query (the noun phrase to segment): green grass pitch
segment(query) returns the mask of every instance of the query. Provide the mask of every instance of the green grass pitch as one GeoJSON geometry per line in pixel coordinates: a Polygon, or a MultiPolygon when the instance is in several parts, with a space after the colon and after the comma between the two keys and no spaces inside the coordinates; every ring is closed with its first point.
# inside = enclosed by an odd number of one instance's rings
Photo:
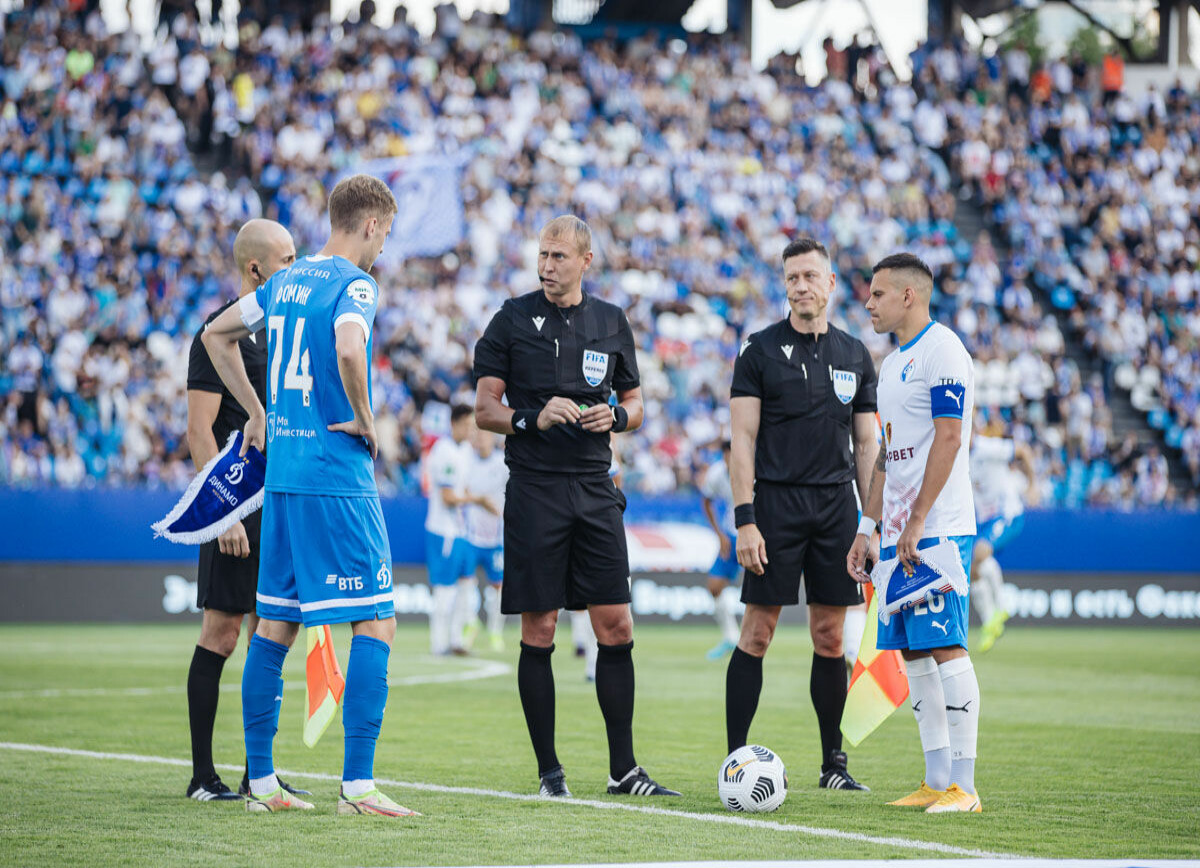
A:
{"type": "MultiPolygon", "coordinates": [[[[803,627],[782,627],[766,661],[764,694],[750,738],[779,752],[788,766],[792,792],[779,812],[755,816],[775,826],[725,822],[714,781],[724,752],[724,664],[704,660],[717,630],[703,626],[640,626],[635,630],[638,695],[635,722],[636,755],[656,778],[686,794],[680,799],[633,803],[680,812],[660,814],[509,798],[496,794],[387,786],[389,795],[426,815],[409,821],[334,815],[342,752],[340,721],[312,751],[301,743],[302,646],[289,655],[276,763],[313,792],[318,811],[301,815],[248,815],[239,803],[196,803],[183,797],[191,768],[160,761],[190,758],[184,682],[198,626],[0,626],[0,865],[475,865],[666,860],[933,858],[971,852],[1064,858],[1200,858],[1200,631],[1118,628],[1012,628],[991,653],[975,656],[983,703],[977,781],[985,807],[982,816],[934,816],[883,806],[919,783],[923,768],[915,723],[904,707],[850,755],[852,773],[873,788],[869,794],[817,790],[818,742],[807,689],[811,646],[803,627]],[[15,744],[134,755],[150,761],[21,750],[15,744]],[[854,834],[850,837],[822,837],[815,829],[854,834]]],[[[516,635],[510,624],[507,651],[464,660],[430,660],[424,627],[401,626],[391,661],[392,687],[375,769],[379,779],[530,795],[538,783],[515,687],[516,635]],[[455,681],[471,671],[486,677],[455,681]]],[[[564,626],[555,660],[559,752],[576,798],[604,803],[607,759],[600,713],[564,626]]],[[[235,787],[242,759],[239,694],[244,644],[226,666],[215,743],[216,762],[239,766],[222,774],[235,787]]],[[[343,666],[349,649],[348,627],[334,631],[343,666]]]]}

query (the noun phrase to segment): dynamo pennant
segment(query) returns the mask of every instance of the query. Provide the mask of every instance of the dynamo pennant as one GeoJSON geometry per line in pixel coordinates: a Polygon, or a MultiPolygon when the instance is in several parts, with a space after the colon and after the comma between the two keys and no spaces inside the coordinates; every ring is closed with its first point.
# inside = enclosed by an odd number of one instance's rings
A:
{"type": "Polygon", "coordinates": [[[328,625],[307,628],[306,633],[306,696],[303,741],[310,748],[315,746],[334,718],[344,693],[345,681],[333,647],[331,630],[328,625]]]}
{"type": "Polygon", "coordinates": [[[921,562],[907,567],[896,557],[880,561],[871,572],[871,579],[880,601],[880,620],[887,626],[891,617],[904,609],[922,603],[931,595],[953,591],[964,597],[968,594],[968,582],[957,544],[944,537],[938,544],[920,551],[921,562]]]}
{"type": "Polygon", "coordinates": [[[152,525],[155,535],[180,544],[199,544],[215,539],[235,524],[261,507],[263,502],[266,465],[265,456],[254,447],[250,447],[244,457],[239,457],[243,435],[239,429],[232,433],[223,449],[200,470],[178,502],[164,518],[152,525]]]}
{"type": "Polygon", "coordinates": [[[856,747],[893,713],[908,697],[908,686],[903,660],[899,652],[894,650],[880,651],[877,647],[878,623],[878,598],[869,584],[865,589],[868,601],[867,622],[852,675],[841,723],[841,731],[848,742],[856,747]]]}

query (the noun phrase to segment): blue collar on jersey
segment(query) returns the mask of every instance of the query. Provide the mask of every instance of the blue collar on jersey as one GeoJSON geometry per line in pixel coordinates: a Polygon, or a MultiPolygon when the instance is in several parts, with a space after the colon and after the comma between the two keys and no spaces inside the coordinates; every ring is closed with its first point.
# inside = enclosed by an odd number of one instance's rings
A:
{"type": "Polygon", "coordinates": [[[914,338],[907,343],[900,346],[899,348],[901,352],[905,352],[914,346],[927,331],[934,325],[936,321],[931,320],[914,338]]]}

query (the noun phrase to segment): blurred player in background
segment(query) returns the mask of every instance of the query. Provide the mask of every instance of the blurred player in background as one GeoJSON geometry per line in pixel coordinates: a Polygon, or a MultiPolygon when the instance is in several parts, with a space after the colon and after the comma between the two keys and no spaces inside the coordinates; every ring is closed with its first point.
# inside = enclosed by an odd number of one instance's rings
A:
{"type": "Polygon", "coordinates": [[[338,814],[414,815],[379,791],[374,784],[374,755],[388,693],[387,668],[395,627],[390,546],[375,483],[374,459],[378,451],[371,396],[371,331],[379,301],[379,287],[367,272],[381,251],[398,209],[388,185],[364,174],[339,181],[328,198],[331,236],[319,254],[305,256],[216,318],[203,336],[204,344],[223,382],[250,414],[245,430],[246,447],[270,448],[262,522],[262,549],[257,598],[259,625],[250,645],[242,680],[243,717],[249,774],[248,810],[261,813],[314,807],[280,787],[273,767],[273,741],[277,731],[284,659],[300,627],[350,622],[353,633],[343,701],[345,748],[338,814]],[[268,344],[267,404],[265,410],[247,377],[237,341],[265,327],[268,344]]]}
{"type": "Polygon", "coordinates": [[[736,556],[736,535],[729,472],[731,441],[725,440],[722,444],[722,457],[705,470],[698,486],[702,497],[702,507],[710,526],[717,535],[719,542],[718,555],[709,571],[708,588],[714,599],[714,617],[722,633],[722,640],[707,653],[707,659],[715,661],[730,653],[736,647],[740,632],[731,595],[725,593],[740,577],[741,569],[736,556]]]}
{"type": "MultiPolygon", "coordinates": [[[[231,527],[216,540],[200,545],[197,587],[197,606],[203,610],[201,631],[188,674],[187,687],[193,768],[193,776],[186,795],[199,801],[240,799],[218,777],[212,759],[212,735],[218,703],[220,677],[226,660],[235,650],[244,614],[249,614],[248,634],[253,635],[259,621],[254,611],[258,577],[261,512],[256,511],[231,527]]],[[[250,417],[225,386],[209,358],[201,338],[207,324],[236,302],[231,301],[214,312],[195,336],[190,349],[187,384],[188,418],[187,437],[193,461],[198,472],[221,450],[232,432],[241,429],[250,417]]],[[[274,273],[293,264],[297,254],[289,231],[273,220],[252,219],[239,229],[232,251],[240,279],[239,299],[251,294],[274,273]]],[[[260,402],[266,403],[267,346],[254,334],[238,342],[243,363],[260,402]]]]}
{"type": "MultiPolygon", "coordinates": [[[[503,519],[504,495],[509,473],[502,449],[498,448],[499,435],[476,427],[471,434],[472,451],[467,472],[467,494],[469,499],[465,509],[466,537],[469,548],[468,573],[474,579],[478,571],[482,570],[486,583],[483,596],[487,630],[493,652],[504,650],[502,637],[504,618],[501,609],[501,592],[503,577],[503,519]]],[[[463,644],[469,649],[479,624],[477,616],[472,611],[463,644]]]]}
{"type": "Polygon", "coordinates": [[[1002,606],[1003,573],[995,555],[1020,533],[1024,523],[1025,502],[1034,492],[1035,474],[1032,449],[1009,438],[985,436],[977,433],[971,445],[971,473],[978,530],[972,559],[971,600],[982,624],[979,652],[988,652],[1004,631],[1009,614],[1002,606]],[[1018,472],[1013,466],[1014,462],[1021,468],[1018,472]]]}
{"type": "MultiPolygon", "coordinates": [[[[880,563],[896,558],[908,573],[921,561],[921,551],[949,542],[967,580],[976,526],[969,471],[969,449],[974,401],[973,365],[970,355],[952,330],[931,320],[929,309],[934,280],[928,265],[910,253],[887,256],[874,267],[867,308],[877,333],[894,333],[900,345],[883,360],[879,370],[878,403],[884,433],[858,532],[847,556],[847,571],[861,583],[871,581],[866,570],[870,541],[877,528],[881,535],[880,563]]],[[[968,609],[966,596],[948,592],[933,595],[926,602],[897,612],[878,624],[877,648],[900,650],[905,661],[910,698],[926,760],[925,779],[914,793],[888,804],[925,808],[929,813],[980,812],[981,802],[973,783],[980,704],[979,686],[967,648],[968,609]]]]}
{"type": "Polygon", "coordinates": [[[474,570],[468,566],[469,552],[463,507],[471,500],[467,494],[467,474],[472,452],[468,439],[473,428],[472,407],[459,404],[451,408],[450,437],[439,437],[425,458],[431,488],[426,523],[426,561],[433,598],[430,620],[431,653],[436,656],[467,654],[462,633],[466,620],[462,610],[468,605],[461,598],[470,594],[474,570]]]}

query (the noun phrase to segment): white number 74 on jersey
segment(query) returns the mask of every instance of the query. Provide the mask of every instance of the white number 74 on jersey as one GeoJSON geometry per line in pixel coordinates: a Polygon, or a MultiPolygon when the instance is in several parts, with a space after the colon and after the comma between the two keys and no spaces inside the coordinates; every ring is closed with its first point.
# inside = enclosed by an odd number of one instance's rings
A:
{"type": "MultiPolygon", "coordinates": [[[[301,391],[304,407],[310,406],[310,397],[313,384],[313,379],[309,372],[310,364],[308,350],[301,347],[305,322],[305,318],[301,317],[296,320],[289,360],[284,373],[283,388],[301,391]]],[[[270,381],[271,403],[277,403],[279,372],[282,360],[282,349],[285,342],[286,317],[282,316],[270,316],[268,322],[268,330],[275,335],[275,353],[271,362],[270,381]]]]}

